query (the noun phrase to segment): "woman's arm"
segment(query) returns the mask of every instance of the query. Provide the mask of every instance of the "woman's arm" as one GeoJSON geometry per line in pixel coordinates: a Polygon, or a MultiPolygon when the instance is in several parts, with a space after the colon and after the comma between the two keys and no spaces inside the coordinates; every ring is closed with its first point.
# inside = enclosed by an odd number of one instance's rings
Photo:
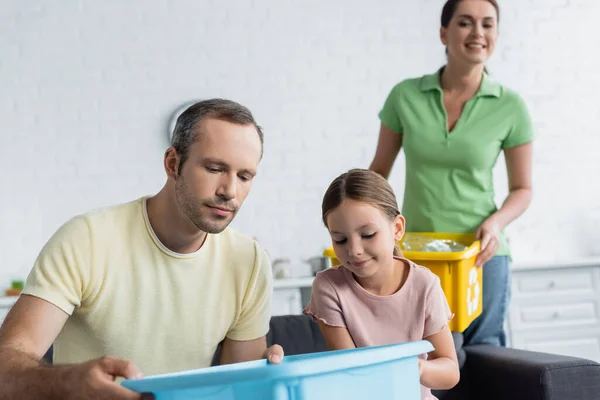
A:
{"type": "Polygon", "coordinates": [[[460,378],[460,374],[455,347],[451,332],[447,325],[440,332],[425,338],[434,345],[434,350],[428,354],[428,360],[419,359],[419,368],[421,379],[421,384],[431,389],[444,390],[450,389],[458,383],[460,378]]]}
{"type": "Polygon", "coordinates": [[[396,132],[386,127],[385,125],[381,124],[378,142],[375,156],[369,168],[371,170],[378,173],[387,179],[389,177],[392,167],[401,148],[402,144],[402,134],[396,132]]]}
{"type": "Polygon", "coordinates": [[[532,141],[521,145],[504,149],[508,177],[509,189],[509,193],[499,210],[487,219],[481,226],[476,233],[476,237],[481,240],[481,251],[477,258],[476,263],[479,266],[484,265],[497,251],[499,244],[497,236],[504,228],[518,217],[523,214],[531,202],[532,194],[532,141]]]}
{"type": "Polygon", "coordinates": [[[510,148],[504,149],[508,177],[509,189],[509,194],[503,203],[502,207],[495,214],[495,218],[499,223],[501,230],[518,217],[523,214],[531,202],[532,194],[532,150],[533,144],[530,142],[522,145],[510,148]]]}

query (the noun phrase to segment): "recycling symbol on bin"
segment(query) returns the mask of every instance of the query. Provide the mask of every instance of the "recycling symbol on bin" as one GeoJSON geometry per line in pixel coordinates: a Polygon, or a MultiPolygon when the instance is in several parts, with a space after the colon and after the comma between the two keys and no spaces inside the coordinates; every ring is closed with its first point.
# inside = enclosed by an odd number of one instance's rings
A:
{"type": "Polygon", "coordinates": [[[479,299],[481,289],[479,283],[477,279],[477,270],[474,266],[469,273],[469,285],[467,289],[467,312],[470,317],[478,309],[479,299]]]}

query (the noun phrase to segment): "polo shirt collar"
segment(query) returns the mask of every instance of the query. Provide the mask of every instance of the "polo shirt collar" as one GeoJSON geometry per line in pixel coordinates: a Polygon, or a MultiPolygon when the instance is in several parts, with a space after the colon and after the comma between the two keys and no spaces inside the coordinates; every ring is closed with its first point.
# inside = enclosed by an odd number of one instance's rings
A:
{"type": "MultiPolygon", "coordinates": [[[[488,74],[484,72],[481,84],[479,89],[476,95],[477,97],[484,96],[500,97],[501,93],[501,85],[489,78],[488,74]]],[[[424,92],[432,90],[437,90],[441,92],[440,77],[443,67],[439,69],[439,70],[432,74],[423,76],[420,83],[420,90],[424,92]]]]}

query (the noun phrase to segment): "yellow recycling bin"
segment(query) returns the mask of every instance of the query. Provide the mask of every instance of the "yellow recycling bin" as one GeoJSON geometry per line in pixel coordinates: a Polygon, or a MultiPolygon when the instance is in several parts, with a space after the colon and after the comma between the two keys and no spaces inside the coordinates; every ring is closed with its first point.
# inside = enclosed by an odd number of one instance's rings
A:
{"type": "MultiPolygon", "coordinates": [[[[454,317],[449,323],[450,330],[456,332],[462,332],[482,313],[482,293],[483,289],[482,278],[482,268],[475,267],[475,259],[480,250],[480,241],[475,239],[474,234],[439,233],[418,232],[417,235],[425,236],[432,239],[453,240],[467,247],[464,251],[444,252],[412,251],[403,251],[403,256],[417,264],[428,268],[439,277],[442,288],[454,317]]],[[[332,258],[332,265],[340,265],[332,248],[327,248],[322,255],[332,258]]]]}

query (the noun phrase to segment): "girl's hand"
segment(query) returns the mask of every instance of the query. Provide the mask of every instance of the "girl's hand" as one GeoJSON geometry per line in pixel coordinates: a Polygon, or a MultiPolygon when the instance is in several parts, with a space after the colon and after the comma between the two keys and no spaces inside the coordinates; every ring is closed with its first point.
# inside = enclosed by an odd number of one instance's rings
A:
{"type": "Polygon", "coordinates": [[[476,259],[475,265],[480,268],[494,256],[499,247],[499,242],[498,235],[500,231],[498,224],[494,221],[493,217],[489,217],[478,229],[475,236],[475,238],[481,241],[481,249],[476,259]]]}
{"type": "Polygon", "coordinates": [[[460,381],[460,373],[456,351],[451,331],[446,324],[443,329],[439,332],[424,338],[432,344],[434,349],[428,355],[427,360],[419,358],[418,361],[421,384],[427,388],[439,390],[448,390],[455,386],[460,381]]]}

